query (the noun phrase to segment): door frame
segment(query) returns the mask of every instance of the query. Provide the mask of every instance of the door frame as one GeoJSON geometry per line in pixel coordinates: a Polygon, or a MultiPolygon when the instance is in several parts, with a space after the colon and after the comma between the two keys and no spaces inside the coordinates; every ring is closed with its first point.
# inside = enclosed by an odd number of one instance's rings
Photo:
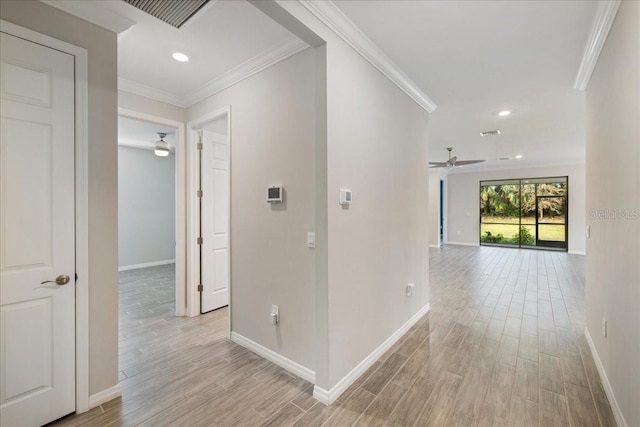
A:
{"type": "MultiPolygon", "coordinates": [[[[186,147],[188,162],[187,168],[188,172],[187,181],[187,214],[188,220],[187,231],[187,257],[188,261],[187,272],[187,280],[188,286],[187,295],[189,310],[186,315],[191,316],[200,315],[200,301],[197,289],[200,266],[198,254],[199,248],[197,241],[197,226],[200,220],[198,206],[197,189],[198,177],[200,172],[196,146],[198,135],[198,130],[208,123],[226,117],[228,134],[229,150],[229,165],[230,187],[232,187],[231,178],[231,164],[232,160],[231,149],[232,134],[231,125],[231,104],[196,118],[187,123],[187,142],[186,147]]],[[[229,268],[229,325],[228,334],[230,339],[231,326],[232,294],[231,290],[232,284],[232,277],[231,268],[229,268]]],[[[229,240],[229,263],[231,267],[231,192],[229,198],[229,229],[230,233],[229,240]]]]}
{"type": "Polygon", "coordinates": [[[187,227],[186,214],[186,172],[185,131],[185,123],[168,119],[162,117],[123,108],[118,108],[118,116],[126,117],[175,128],[177,133],[175,159],[175,234],[176,243],[175,252],[175,316],[184,316],[188,313],[190,308],[187,293],[186,258],[187,254],[186,241],[187,227]]]}
{"type": "Polygon", "coordinates": [[[75,315],[75,336],[76,348],[75,355],[76,413],[81,413],[89,410],[90,395],[89,384],[89,258],[88,193],[88,51],[83,48],[9,22],[4,20],[0,20],[0,31],[74,56],[75,88],[75,230],[75,266],[77,277],[75,284],[76,288],[75,315]]]}

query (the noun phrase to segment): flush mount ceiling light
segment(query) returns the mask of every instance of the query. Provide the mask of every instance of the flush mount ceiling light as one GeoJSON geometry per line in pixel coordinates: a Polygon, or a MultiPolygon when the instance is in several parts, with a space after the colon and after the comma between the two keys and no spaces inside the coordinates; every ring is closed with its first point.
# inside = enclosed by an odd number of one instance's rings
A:
{"type": "Polygon", "coordinates": [[[503,110],[498,113],[498,115],[501,117],[505,117],[510,115],[511,113],[511,111],[509,110],[503,110]]]}
{"type": "Polygon", "coordinates": [[[155,147],[154,152],[156,156],[165,157],[169,156],[170,152],[170,148],[167,142],[163,139],[168,134],[159,131],[158,135],[160,139],[161,140],[157,141],[155,147]]]}
{"type": "Polygon", "coordinates": [[[519,154],[515,156],[516,159],[520,159],[523,158],[523,155],[519,154]]]}
{"type": "Polygon", "coordinates": [[[179,62],[185,62],[189,61],[189,57],[185,54],[180,52],[176,52],[172,54],[173,59],[174,59],[179,62]]]}

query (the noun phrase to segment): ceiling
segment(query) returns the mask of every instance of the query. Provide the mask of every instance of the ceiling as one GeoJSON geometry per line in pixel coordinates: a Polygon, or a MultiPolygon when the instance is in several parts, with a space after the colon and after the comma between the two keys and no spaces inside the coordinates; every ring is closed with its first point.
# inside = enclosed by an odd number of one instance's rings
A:
{"type": "MultiPolygon", "coordinates": [[[[598,6],[596,1],[486,1],[340,0],[329,4],[361,31],[439,107],[430,116],[430,161],[447,160],[446,147],[452,147],[459,160],[483,159],[487,162],[459,168],[455,171],[583,162],[585,154],[585,111],[584,92],[573,88],[598,6]],[[479,132],[500,129],[501,135],[483,138],[479,132]],[[508,117],[499,117],[496,113],[506,109],[513,111],[508,117]]],[[[270,61],[274,63],[308,46],[245,0],[211,1],[206,9],[182,29],[176,29],[122,1],[87,1],[81,3],[95,16],[110,14],[126,18],[135,25],[119,35],[118,61],[120,88],[185,107],[234,83],[230,75],[248,76],[270,61]],[[170,57],[176,51],[187,54],[191,61],[181,64],[170,57]]],[[[57,0],[54,5],[77,6],[80,2],[57,0]]]]}
{"type": "Polygon", "coordinates": [[[118,71],[121,82],[132,83],[138,87],[154,89],[156,93],[185,106],[188,102],[182,102],[185,96],[197,92],[204,86],[249,61],[291,43],[306,47],[299,39],[246,1],[214,1],[209,3],[202,12],[180,30],[122,1],[94,1],[92,6],[129,19],[135,23],[118,37],[118,71]],[[189,62],[180,63],[172,58],[173,52],[180,52],[189,56],[189,62]]]}
{"type": "Polygon", "coordinates": [[[176,129],[171,127],[122,116],[118,116],[118,141],[119,145],[140,148],[152,149],[155,145],[155,142],[159,140],[157,133],[163,132],[168,135],[163,139],[174,149],[176,145],[176,129]]]}
{"type": "Polygon", "coordinates": [[[334,4],[389,57],[439,106],[430,116],[430,161],[443,161],[447,159],[446,147],[454,147],[458,159],[484,159],[488,162],[472,166],[465,166],[463,170],[560,163],[584,162],[585,129],[584,122],[584,93],[573,87],[596,11],[597,1],[428,1],[340,0],[334,4]],[[479,132],[500,129],[500,135],[482,138],[479,132]],[[507,117],[498,117],[497,112],[510,109],[513,113],[507,117]],[[499,157],[510,157],[508,161],[499,161],[499,157]],[[520,153],[522,160],[513,158],[520,153]]]}

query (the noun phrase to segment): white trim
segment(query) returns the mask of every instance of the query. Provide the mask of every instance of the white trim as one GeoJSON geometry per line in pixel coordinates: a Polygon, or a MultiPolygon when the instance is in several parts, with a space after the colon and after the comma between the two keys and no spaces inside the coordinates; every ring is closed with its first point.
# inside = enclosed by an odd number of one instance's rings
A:
{"type": "Polygon", "coordinates": [[[169,104],[183,108],[187,108],[188,106],[182,97],[180,97],[169,92],[154,88],[150,86],[119,77],[118,80],[118,90],[134,94],[169,104]]]}
{"type": "Polygon", "coordinates": [[[396,85],[427,112],[431,113],[437,108],[437,104],[412,81],[409,76],[405,73],[342,12],[332,1],[321,1],[299,0],[300,3],[339,37],[343,40],[372,65],[396,85]]]}
{"type": "Polygon", "coordinates": [[[568,251],[569,254],[580,255],[586,255],[586,252],[584,251],[570,251],[572,250],[568,251]]]}
{"type": "Polygon", "coordinates": [[[235,332],[231,332],[231,340],[236,343],[246,348],[264,358],[281,367],[291,373],[303,379],[312,383],[315,383],[315,372],[285,357],[280,354],[257,343],[235,332]]]}
{"type": "Polygon", "coordinates": [[[430,305],[426,304],[413,316],[404,324],[363,360],[353,369],[329,390],[327,390],[317,385],[314,386],[313,396],[321,402],[327,405],[331,404],[390,348],[421,318],[430,311],[430,305]]]}
{"type": "Polygon", "coordinates": [[[474,243],[460,242],[456,242],[448,241],[444,243],[447,245],[451,245],[466,246],[477,247],[481,245],[474,243]]]}
{"type": "Polygon", "coordinates": [[[606,394],[613,412],[618,426],[621,427],[628,427],[628,426],[622,412],[616,399],[612,388],[601,360],[597,352],[595,345],[586,326],[584,332],[584,333],[590,349],[606,394]]]}
{"type": "Polygon", "coordinates": [[[184,104],[189,107],[260,72],[296,54],[310,46],[296,37],[295,37],[282,44],[278,45],[255,56],[244,62],[218,77],[209,81],[202,86],[186,94],[183,100],[184,104]]]}
{"type": "Polygon", "coordinates": [[[511,164],[503,166],[490,167],[486,168],[479,167],[474,169],[470,169],[466,166],[453,168],[448,170],[447,175],[454,175],[472,173],[480,173],[498,171],[508,171],[512,170],[515,171],[531,169],[577,166],[585,166],[585,161],[571,161],[567,162],[552,163],[546,162],[547,163],[528,164],[518,167],[517,165],[511,164]]]}
{"type": "Polygon", "coordinates": [[[118,78],[118,90],[131,93],[183,108],[187,108],[248,78],[296,54],[310,46],[296,37],[291,39],[266,50],[242,63],[225,73],[207,82],[200,87],[187,93],[183,96],[176,95],[167,91],[160,90],[143,84],[122,78],[118,78]]]}
{"type": "Polygon", "coordinates": [[[599,0],[598,6],[589,37],[583,52],[583,56],[574,85],[574,89],[585,90],[589,82],[614,21],[622,0],[599,0]]]}
{"type": "Polygon", "coordinates": [[[168,259],[170,260],[165,260],[145,263],[130,265],[123,266],[119,266],[118,269],[119,272],[124,271],[128,271],[138,269],[151,267],[172,264],[174,264],[176,260],[174,259],[168,259]]]}
{"type": "Polygon", "coordinates": [[[125,31],[137,23],[135,21],[104,8],[96,8],[89,2],[85,2],[74,0],[40,0],[44,3],[70,14],[92,23],[106,29],[116,33],[120,33],[125,31]]]}
{"type": "Polygon", "coordinates": [[[185,123],[128,109],[118,108],[118,115],[176,128],[175,166],[176,174],[176,200],[175,205],[176,213],[175,234],[176,238],[175,297],[176,305],[175,312],[176,316],[186,316],[190,309],[190,302],[187,296],[188,283],[187,268],[187,216],[187,199],[186,195],[187,169],[187,160],[188,152],[185,137],[185,123]]]}
{"type": "Polygon", "coordinates": [[[75,246],[76,260],[76,273],[78,277],[76,284],[76,323],[75,328],[76,356],[76,413],[86,412],[89,408],[89,280],[89,262],[88,258],[89,248],[88,239],[89,235],[88,214],[88,62],[88,53],[86,49],[61,41],[51,37],[25,28],[0,19],[0,31],[67,53],[74,56],[75,78],[75,210],[76,216],[75,220],[76,242],[75,246]]]}
{"type": "MultiPolygon", "coordinates": [[[[186,187],[187,229],[186,251],[187,261],[186,274],[188,286],[186,294],[188,309],[186,315],[191,317],[200,315],[200,300],[197,288],[197,280],[200,271],[199,248],[196,237],[197,237],[196,226],[200,223],[198,204],[198,199],[196,195],[196,185],[200,173],[196,147],[198,140],[198,130],[208,123],[226,117],[229,143],[229,171],[231,175],[231,147],[232,139],[231,116],[231,104],[216,110],[188,122],[187,127],[186,161],[187,161],[186,187]]],[[[229,289],[229,322],[228,337],[231,338],[231,332],[232,294],[231,289],[232,285],[231,268],[229,267],[230,274],[229,289]]],[[[229,218],[231,218],[231,200],[229,200],[229,218]]],[[[230,234],[229,244],[230,254],[232,242],[230,234]]],[[[231,255],[229,261],[231,267],[231,255]]]]}
{"type": "Polygon", "coordinates": [[[119,383],[114,386],[97,393],[90,396],[89,399],[89,409],[94,408],[119,397],[122,396],[122,391],[119,383]]]}
{"type": "Polygon", "coordinates": [[[429,247],[434,248],[440,249],[439,248],[442,246],[439,244],[430,244],[429,247]]]}

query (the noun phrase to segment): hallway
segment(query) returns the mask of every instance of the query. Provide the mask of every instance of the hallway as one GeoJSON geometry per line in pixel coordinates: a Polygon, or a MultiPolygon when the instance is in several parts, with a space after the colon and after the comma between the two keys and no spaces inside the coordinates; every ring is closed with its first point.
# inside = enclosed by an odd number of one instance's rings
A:
{"type": "Polygon", "coordinates": [[[514,426],[616,426],[584,335],[584,257],[559,253],[484,247],[445,246],[441,249],[430,249],[431,312],[420,321],[329,408],[311,398],[312,385],[227,340],[227,308],[194,318],[174,318],[172,265],[120,273],[120,378],[124,398],[107,403],[79,416],[68,416],[52,425],[61,426],[147,425],[152,426],[223,426],[284,425],[309,426],[400,426],[447,425],[514,426]]]}

